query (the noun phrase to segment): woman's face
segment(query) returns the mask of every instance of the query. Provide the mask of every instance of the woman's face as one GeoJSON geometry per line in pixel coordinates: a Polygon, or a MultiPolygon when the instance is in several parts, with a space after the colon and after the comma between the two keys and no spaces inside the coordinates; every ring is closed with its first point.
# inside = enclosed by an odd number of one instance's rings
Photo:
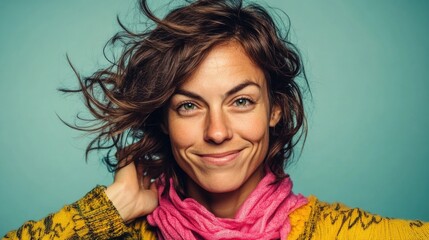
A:
{"type": "Polygon", "coordinates": [[[252,190],[262,177],[263,169],[262,163],[267,153],[269,137],[269,127],[275,125],[279,119],[280,113],[277,107],[270,109],[266,80],[261,69],[253,63],[238,43],[231,42],[214,47],[194,73],[178,90],[172,97],[168,110],[167,131],[171,141],[173,155],[178,164],[188,176],[192,182],[207,191],[213,193],[231,192],[243,187],[252,190]]]}

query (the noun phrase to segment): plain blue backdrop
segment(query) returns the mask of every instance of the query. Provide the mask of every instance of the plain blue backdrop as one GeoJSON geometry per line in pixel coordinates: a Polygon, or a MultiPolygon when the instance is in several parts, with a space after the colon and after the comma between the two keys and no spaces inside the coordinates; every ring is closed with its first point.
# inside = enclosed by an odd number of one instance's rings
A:
{"type": "MultiPolygon", "coordinates": [[[[326,201],[338,201],[389,217],[429,220],[429,152],[427,136],[429,132],[429,27],[428,2],[415,0],[408,1],[368,0],[354,1],[324,0],[273,0],[266,3],[283,10],[290,16],[292,41],[301,49],[313,94],[313,101],[307,100],[309,131],[307,142],[300,159],[288,169],[295,184],[295,191],[308,195],[312,194],[326,201]]],[[[68,53],[79,72],[87,74],[106,64],[102,54],[104,43],[119,29],[115,19],[117,14],[134,28],[138,28],[139,17],[135,13],[135,2],[131,0],[77,0],[73,1],[0,1],[0,219],[0,235],[20,226],[25,220],[41,218],[80,198],[97,184],[109,185],[113,177],[100,162],[97,154],[91,154],[87,164],[84,159],[84,150],[89,138],[61,123],[56,114],[73,123],[75,113],[86,112],[80,97],[64,95],[55,90],[60,87],[74,87],[77,82],[65,59],[68,53]]]]}

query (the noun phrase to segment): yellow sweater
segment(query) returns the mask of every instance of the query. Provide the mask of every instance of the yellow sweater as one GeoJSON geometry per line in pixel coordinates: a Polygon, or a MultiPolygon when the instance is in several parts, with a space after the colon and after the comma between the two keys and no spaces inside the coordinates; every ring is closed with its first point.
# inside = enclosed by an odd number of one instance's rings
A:
{"type": "MultiPolygon", "coordinates": [[[[90,191],[85,197],[71,205],[66,206],[58,212],[38,221],[28,221],[17,230],[7,233],[3,239],[101,239],[141,239],[148,240],[156,239],[156,235],[147,223],[144,218],[138,219],[129,225],[124,224],[119,214],[106,195],[103,187],[99,186],[90,191]]],[[[357,208],[351,209],[341,204],[330,204],[318,201],[315,197],[309,197],[309,203],[296,210],[290,215],[291,231],[287,240],[316,240],[345,239],[349,240],[358,239],[389,239],[400,240],[429,239],[429,223],[424,223],[420,221],[411,221],[385,218],[365,212],[357,208]]]]}

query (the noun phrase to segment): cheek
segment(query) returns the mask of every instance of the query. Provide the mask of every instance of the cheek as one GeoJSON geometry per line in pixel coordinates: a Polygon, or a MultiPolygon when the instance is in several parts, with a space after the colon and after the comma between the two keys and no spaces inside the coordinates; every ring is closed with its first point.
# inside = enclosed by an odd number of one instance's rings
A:
{"type": "Polygon", "coordinates": [[[263,141],[268,143],[268,136],[269,132],[268,123],[268,119],[266,118],[264,113],[258,113],[260,114],[255,113],[242,119],[237,119],[235,126],[236,131],[240,134],[241,137],[251,142],[257,143],[263,141]]]}
{"type": "Polygon", "coordinates": [[[173,119],[168,123],[168,132],[170,139],[173,151],[174,152],[181,151],[179,150],[185,149],[193,145],[198,137],[200,131],[200,127],[195,122],[191,124],[190,121],[184,121],[173,119]]]}

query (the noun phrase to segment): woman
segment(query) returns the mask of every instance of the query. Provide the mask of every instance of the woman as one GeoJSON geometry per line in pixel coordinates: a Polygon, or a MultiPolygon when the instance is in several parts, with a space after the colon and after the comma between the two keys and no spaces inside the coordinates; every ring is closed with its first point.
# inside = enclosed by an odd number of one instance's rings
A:
{"type": "Polygon", "coordinates": [[[302,72],[301,60],[293,45],[283,37],[267,12],[258,5],[243,6],[240,1],[198,1],[172,11],[162,20],[155,18],[145,1],[141,1],[143,13],[156,23],[155,29],[139,34],[128,32],[116,36],[113,41],[126,41],[126,47],[117,62],[81,81],[81,89],[88,107],[100,124],[86,130],[99,133],[87,149],[116,149],[116,160],[106,156],[106,164],[117,171],[114,183],[108,187],[97,187],[80,200],[37,222],[28,222],[19,229],[6,234],[5,239],[45,238],[50,239],[152,239],[344,239],[426,239],[429,235],[429,225],[421,222],[387,219],[337,204],[330,205],[319,201],[314,197],[307,198],[293,193],[291,180],[283,170],[298,139],[307,132],[300,88],[295,80],[302,72]]]}

